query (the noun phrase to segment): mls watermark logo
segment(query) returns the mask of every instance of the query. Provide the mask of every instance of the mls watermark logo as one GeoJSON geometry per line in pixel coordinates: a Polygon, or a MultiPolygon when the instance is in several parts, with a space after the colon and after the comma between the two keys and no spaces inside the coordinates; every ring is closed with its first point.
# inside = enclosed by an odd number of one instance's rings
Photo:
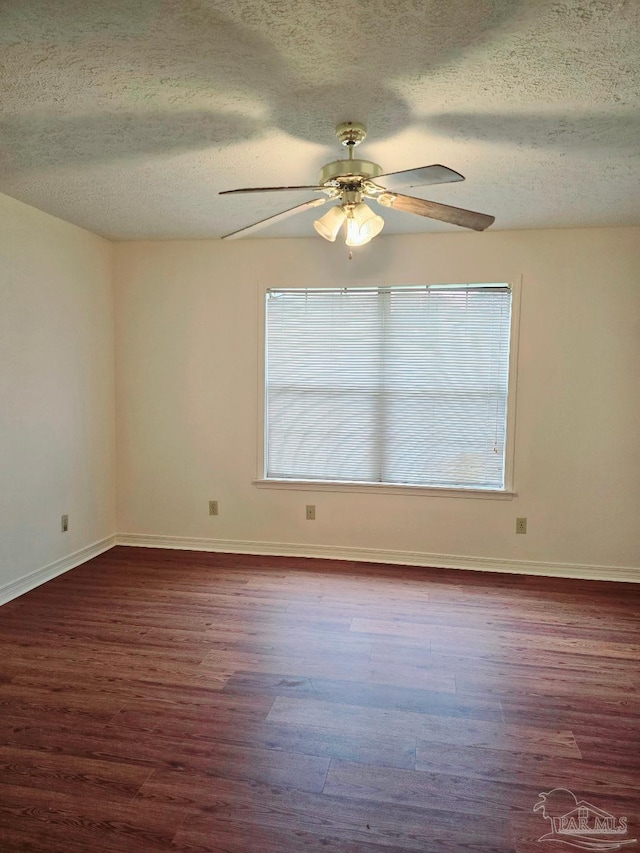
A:
{"type": "Polygon", "coordinates": [[[539,795],[539,799],[533,808],[533,812],[541,812],[544,819],[550,821],[551,831],[541,837],[539,841],[551,841],[590,851],[615,851],[627,845],[637,843],[637,839],[626,838],[628,828],[626,816],[618,818],[584,800],[579,801],[570,790],[562,788],[556,788],[539,795]]]}

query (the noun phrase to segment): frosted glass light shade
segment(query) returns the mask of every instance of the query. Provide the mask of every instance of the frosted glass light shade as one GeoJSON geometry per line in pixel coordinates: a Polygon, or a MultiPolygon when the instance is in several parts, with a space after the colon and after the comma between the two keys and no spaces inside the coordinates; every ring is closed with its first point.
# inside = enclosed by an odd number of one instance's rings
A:
{"type": "Polygon", "coordinates": [[[318,234],[327,240],[334,242],[340,230],[347,217],[347,216],[342,206],[337,205],[333,207],[323,216],[314,222],[314,227],[318,234]]]}
{"type": "Polygon", "coordinates": [[[353,207],[347,218],[347,230],[346,245],[351,246],[360,246],[366,244],[381,231],[384,226],[384,220],[380,216],[376,214],[365,204],[361,202],[353,207]]]}

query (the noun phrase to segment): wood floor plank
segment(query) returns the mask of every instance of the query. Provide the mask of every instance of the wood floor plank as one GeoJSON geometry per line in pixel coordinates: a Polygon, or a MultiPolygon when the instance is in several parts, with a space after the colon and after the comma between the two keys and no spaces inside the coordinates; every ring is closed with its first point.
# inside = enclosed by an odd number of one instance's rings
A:
{"type": "Polygon", "coordinates": [[[222,692],[232,694],[251,694],[313,699],[343,704],[440,715],[451,717],[467,717],[475,719],[503,720],[503,713],[500,701],[490,698],[463,697],[451,692],[444,692],[376,683],[346,681],[322,678],[289,677],[283,674],[257,673],[238,671],[229,677],[222,692]]]}
{"type": "Polygon", "coordinates": [[[98,795],[123,797],[127,799],[133,797],[151,774],[150,769],[130,764],[125,758],[120,762],[56,753],[47,753],[40,750],[29,750],[15,746],[11,747],[4,745],[0,757],[0,777],[2,786],[15,785],[25,787],[42,788],[48,785],[54,787],[57,792],[74,795],[80,790],[94,792],[98,795]]]}
{"type": "Polygon", "coordinates": [[[582,757],[573,731],[538,726],[495,723],[473,720],[462,721],[432,717],[422,730],[417,743],[417,752],[418,760],[430,749],[432,743],[456,743],[460,745],[503,750],[513,753],[526,753],[554,757],[582,757]]]}
{"type": "Polygon", "coordinates": [[[174,842],[178,850],[219,850],[225,853],[244,853],[258,849],[262,853],[299,853],[303,850],[307,853],[327,853],[327,851],[340,851],[340,853],[404,853],[411,848],[356,841],[347,841],[338,834],[308,832],[303,827],[287,829],[247,822],[242,824],[224,818],[196,813],[189,815],[176,835],[174,842]]]}
{"type": "Polygon", "coordinates": [[[136,851],[167,849],[184,818],[183,810],[166,803],[160,804],[135,797],[89,796],[81,789],[72,794],[46,789],[0,784],[0,837],[3,825],[13,825],[15,817],[19,819],[18,824],[22,831],[41,835],[43,843],[48,836],[58,841],[66,836],[77,839],[77,843],[86,845],[86,850],[113,850],[120,844],[120,850],[136,851]],[[46,825],[46,833],[39,825],[46,825]]]}
{"type": "Polygon", "coordinates": [[[590,640],[570,634],[563,636],[537,633],[534,640],[524,631],[489,631],[469,629],[448,628],[443,626],[431,640],[431,649],[436,654],[458,654],[462,652],[476,655],[481,650],[488,654],[509,654],[530,652],[539,653],[549,652],[594,657],[600,660],[609,658],[636,661],[640,658],[640,642],[615,642],[609,637],[590,640]]]}
{"type": "Polygon", "coordinates": [[[590,760],[583,758],[569,758],[493,749],[485,747],[468,747],[457,745],[431,743],[427,749],[421,749],[416,762],[416,769],[423,772],[448,775],[488,781],[496,781],[506,784],[516,784],[526,779],[541,790],[548,790],[558,787],[568,787],[575,791],[581,791],[584,797],[608,796],[622,802],[630,799],[637,800],[640,793],[640,774],[636,766],[630,769],[606,762],[590,760]]]}
{"type": "Polygon", "coordinates": [[[224,694],[220,691],[213,691],[198,701],[189,703],[163,700],[133,699],[128,702],[108,721],[107,729],[114,732],[123,729],[157,733],[179,738],[208,738],[215,735],[221,728],[248,728],[265,720],[273,704],[272,696],[224,694]]]}
{"type": "MultiPolygon", "coordinates": [[[[594,702],[608,701],[622,704],[638,699],[638,682],[621,683],[621,671],[591,669],[575,671],[568,678],[565,672],[555,667],[492,663],[488,666],[473,660],[472,665],[454,665],[456,691],[463,695],[489,694],[504,698],[508,701],[509,696],[556,697],[569,696],[588,703],[591,698],[594,702]]],[[[622,668],[622,673],[630,674],[629,665],[622,668]]]]}
{"type": "Polygon", "coordinates": [[[160,787],[176,787],[186,779],[204,792],[214,779],[241,780],[313,793],[319,793],[323,790],[330,759],[297,752],[287,752],[264,748],[246,747],[227,744],[218,744],[214,752],[210,751],[207,761],[201,760],[199,771],[194,767],[194,760],[190,762],[190,773],[186,775],[184,765],[176,768],[155,771],[145,779],[140,790],[143,795],[160,787]]]}
{"type": "Polygon", "coordinates": [[[307,754],[391,767],[414,768],[416,759],[416,738],[409,734],[389,732],[382,738],[378,734],[354,729],[343,732],[339,732],[317,728],[299,727],[267,722],[258,729],[253,730],[252,737],[270,748],[301,752],[307,754]]]}
{"type": "MultiPolygon", "coordinates": [[[[232,823],[241,829],[247,825],[290,832],[303,830],[313,836],[336,838],[336,845],[328,849],[342,850],[342,844],[358,843],[379,845],[383,848],[418,851],[477,850],[479,845],[489,853],[506,853],[511,832],[500,819],[487,816],[485,827],[478,827],[478,817],[472,814],[453,814],[447,810],[344,798],[277,789],[230,780],[219,779],[204,792],[186,780],[177,788],[171,785],[149,787],[145,794],[158,804],[173,803],[178,799],[191,804],[191,812],[200,816],[197,820],[188,818],[183,827],[187,829],[195,824],[203,835],[208,831],[212,840],[221,820],[232,823]]],[[[175,836],[182,837],[183,828],[175,836]]]]}
{"type": "Polygon", "coordinates": [[[267,718],[269,722],[294,726],[304,729],[342,732],[353,729],[383,736],[388,728],[417,738],[418,756],[421,750],[428,750],[430,743],[458,743],[462,745],[505,749],[511,752],[529,752],[535,754],[580,757],[580,753],[572,732],[547,728],[499,723],[467,718],[459,718],[373,708],[369,708],[312,700],[300,700],[283,697],[277,697],[267,718]]]}
{"type": "Polygon", "coordinates": [[[365,634],[384,635],[391,637],[398,637],[411,638],[417,640],[424,645],[426,651],[430,651],[431,635],[438,635],[441,626],[435,626],[418,622],[408,622],[400,618],[394,620],[365,618],[357,617],[352,620],[350,628],[352,632],[365,634]]]}
{"type": "Polygon", "coordinates": [[[458,829],[433,825],[431,814],[416,816],[416,825],[406,824],[406,833],[398,828],[380,829],[381,821],[370,818],[372,822],[359,830],[339,831],[333,825],[330,829],[314,828],[316,831],[307,831],[307,822],[300,819],[298,828],[283,828],[225,819],[220,816],[197,813],[187,818],[174,839],[179,850],[212,850],[236,853],[259,850],[265,853],[299,853],[303,851],[313,853],[336,851],[340,853],[406,853],[412,851],[435,853],[475,853],[480,849],[485,853],[513,853],[511,839],[504,836],[509,832],[501,829],[488,836],[483,829],[470,828],[465,832],[458,829]]]}
{"type": "Polygon", "coordinates": [[[482,779],[470,779],[463,775],[457,776],[425,772],[421,773],[393,768],[380,768],[375,766],[332,760],[323,794],[339,798],[363,800],[376,803],[392,803],[400,802],[417,807],[424,807],[444,811],[448,810],[465,814],[507,819],[517,812],[528,812],[536,799],[536,786],[521,780],[505,784],[498,781],[482,779]]]}

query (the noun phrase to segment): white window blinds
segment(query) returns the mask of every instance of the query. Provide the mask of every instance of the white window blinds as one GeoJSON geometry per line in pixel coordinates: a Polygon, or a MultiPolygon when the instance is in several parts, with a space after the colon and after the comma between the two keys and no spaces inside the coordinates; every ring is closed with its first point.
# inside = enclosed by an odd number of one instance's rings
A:
{"type": "Polygon", "coordinates": [[[266,478],[278,479],[363,482],[497,490],[503,489],[512,293],[507,285],[489,285],[327,290],[270,290],[266,298],[266,478]]]}

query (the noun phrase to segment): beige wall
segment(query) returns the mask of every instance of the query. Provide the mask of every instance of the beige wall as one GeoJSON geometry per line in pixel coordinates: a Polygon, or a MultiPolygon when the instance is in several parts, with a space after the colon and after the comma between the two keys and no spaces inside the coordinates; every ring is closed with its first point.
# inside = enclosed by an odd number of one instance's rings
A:
{"type": "Polygon", "coordinates": [[[47,567],[66,567],[117,531],[143,538],[243,549],[329,553],[340,549],[420,556],[453,555],[452,563],[479,565],[491,560],[522,565],[640,567],[640,228],[382,237],[347,261],[345,248],[316,239],[113,244],[4,196],[0,196],[0,591],[28,585],[29,575],[45,580],[47,567]],[[522,279],[515,486],[519,496],[511,501],[415,496],[256,489],[251,482],[257,475],[260,293],[266,286],[487,281],[522,279]],[[113,272],[115,268],[117,395],[114,407],[113,272]],[[528,516],[529,534],[514,535],[515,516],[528,516]],[[316,503],[317,521],[304,521],[304,504],[316,503]],[[207,500],[220,501],[220,516],[208,517],[207,500]],[[70,532],[60,533],[60,514],[70,515],[70,532]],[[114,412],[117,420],[117,469],[114,445],[114,412]],[[114,515],[116,470],[119,520],[114,515]]]}
{"type": "Polygon", "coordinates": [[[115,245],[116,293],[118,531],[124,533],[216,540],[250,549],[251,543],[270,543],[316,554],[332,547],[461,556],[479,564],[486,559],[540,563],[640,567],[640,393],[640,229],[577,230],[381,237],[347,261],[345,248],[316,239],[139,243],[115,245]],[[260,292],[265,286],[486,281],[514,281],[522,278],[515,482],[518,497],[510,501],[439,497],[267,490],[255,488],[258,431],[258,325],[260,292]],[[515,516],[529,517],[527,536],[514,534],[515,516]],[[304,504],[316,503],[317,521],[304,521],[304,504]],[[207,500],[220,501],[220,516],[208,517],[207,500]]]}
{"type": "Polygon", "coordinates": [[[112,246],[107,241],[0,194],[0,595],[21,580],[35,572],[38,580],[46,579],[46,567],[73,562],[73,555],[115,533],[115,462],[112,246]],[[70,528],[66,534],[60,533],[61,514],[69,514],[70,528]]]}

